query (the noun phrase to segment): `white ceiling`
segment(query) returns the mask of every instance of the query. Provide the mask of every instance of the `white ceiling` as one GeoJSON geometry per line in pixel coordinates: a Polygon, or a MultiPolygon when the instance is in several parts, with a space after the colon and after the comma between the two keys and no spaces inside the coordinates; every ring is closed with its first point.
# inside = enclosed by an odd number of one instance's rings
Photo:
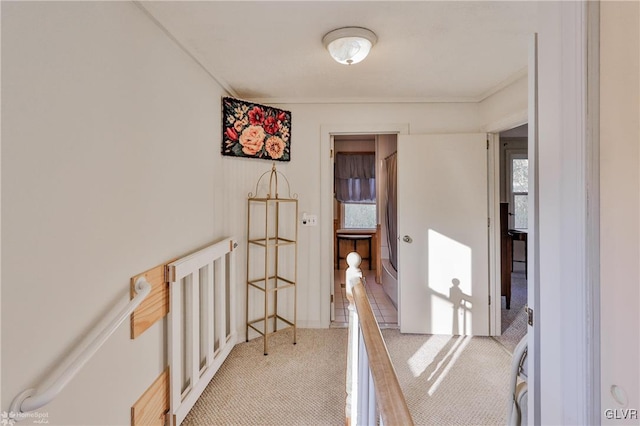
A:
{"type": "Polygon", "coordinates": [[[249,100],[277,102],[334,102],[357,101],[365,102],[478,101],[525,74],[529,35],[535,31],[536,3],[515,1],[380,1],[144,1],[137,3],[154,19],[233,96],[249,100]],[[363,26],[375,32],[379,38],[368,58],[358,64],[347,66],[333,61],[321,43],[322,36],[331,30],[346,26],[363,26]]]}

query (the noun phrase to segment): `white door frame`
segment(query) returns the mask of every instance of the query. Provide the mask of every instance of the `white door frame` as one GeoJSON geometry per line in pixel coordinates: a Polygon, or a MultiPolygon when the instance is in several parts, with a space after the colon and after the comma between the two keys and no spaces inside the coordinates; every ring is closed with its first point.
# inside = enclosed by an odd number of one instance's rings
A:
{"type": "Polygon", "coordinates": [[[491,301],[489,317],[490,321],[490,336],[501,336],[501,274],[500,229],[499,225],[500,215],[500,182],[502,178],[500,171],[500,146],[499,133],[522,125],[527,124],[527,110],[523,110],[500,122],[498,127],[489,128],[487,135],[488,145],[488,183],[490,187],[489,196],[489,213],[490,217],[489,238],[489,251],[490,273],[489,280],[491,301]]]}
{"type": "Polygon", "coordinates": [[[320,216],[319,220],[320,230],[320,276],[321,284],[320,305],[321,316],[320,321],[323,327],[329,327],[333,316],[331,298],[334,285],[333,278],[334,263],[333,252],[333,168],[332,147],[333,135],[397,134],[409,134],[409,123],[401,123],[379,124],[371,123],[369,124],[331,124],[321,125],[320,153],[321,161],[320,167],[321,171],[320,182],[320,216]]]}
{"type": "MultiPolygon", "coordinates": [[[[538,182],[539,178],[538,163],[538,35],[534,34],[531,39],[529,48],[528,95],[528,107],[488,126],[487,131],[490,135],[490,158],[493,157],[493,183],[499,194],[500,176],[499,151],[499,138],[498,133],[528,123],[529,193],[528,275],[527,280],[529,284],[528,301],[534,309],[538,309],[540,301],[539,278],[539,209],[538,182]]],[[[528,405],[529,409],[528,424],[533,425],[540,424],[541,420],[540,351],[540,322],[534,322],[534,327],[528,326],[528,405]]],[[[493,303],[492,315],[495,335],[501,335],[501,298],[500,273],[499,238],[499,230],[494,227],[492,235],[495,240],[493,245],[494,267],[491,275],[493,292],[500,297],[500,303],[493,303]]],[[[499,218],[499,200],[493,199],[493,218],[499,218]]]]}
{"type": "Polygon", "coordinates": [[[487,167],[488,175],[487,180],[489,188],[488,199],[489,231],[489,293],[491,302],[489,308],[489,330],[490,336],[499,336],[501,332],[501,276],[500,233],[499,221],[500,191],[499,136],[497,131],[487,133],[488,148],[487,157],[488,162],[487,167]]]}
{"type": "Polygon", "coordinates": [[[530,395],[536,403],[530,412],[535,423],[578,424],[600,424],[599,349],[600,342],[599,307],[599,137],[598,133],[599,113],[599,73],[599,2],[579,1],[540,4],[540,36],[537,41],[539,62],[535,93],[538,98],[536,116],[536,152],[529,151],[529,165],[539,171],[534,196],[538,199],[536,215],[537,219],[533,250],[529,250],[529,259],[535,258],[535,264],[529,263],[529,277],[535,279],[538,290],[535,302],[533,341],[535,354],[533,361],[534,378],[530,395]]]}

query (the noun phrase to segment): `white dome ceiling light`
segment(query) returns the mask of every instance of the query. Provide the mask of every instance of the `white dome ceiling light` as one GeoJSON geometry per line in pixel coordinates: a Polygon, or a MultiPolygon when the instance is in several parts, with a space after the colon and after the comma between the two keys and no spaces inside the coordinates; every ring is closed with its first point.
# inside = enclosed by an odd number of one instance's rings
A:
{"type": "Polygon", "coordinates": [[[371,31],[365,28],[357,27],[344,27],[332,31],[326,34],[322,40],[324,46],[335,60],[340,63],[348,65],[355,64],[362,61],[369,53],[372,47],[377,41],[377,36],[371,31]]]}

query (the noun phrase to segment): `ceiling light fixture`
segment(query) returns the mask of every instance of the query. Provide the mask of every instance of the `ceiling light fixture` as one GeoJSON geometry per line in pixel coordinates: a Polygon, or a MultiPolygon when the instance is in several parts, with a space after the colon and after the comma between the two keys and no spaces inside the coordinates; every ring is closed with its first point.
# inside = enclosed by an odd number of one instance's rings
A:
{"type": "Polygon", "coordinates": [[[377,42],[377,36],[371,31],[365,28],[357,27],[344,27],[332,31],[328,33],[323,37],[322,42],[333,58],[339,63],[349,65],[357,63],[365,59],[373,45],[377,42]]]}

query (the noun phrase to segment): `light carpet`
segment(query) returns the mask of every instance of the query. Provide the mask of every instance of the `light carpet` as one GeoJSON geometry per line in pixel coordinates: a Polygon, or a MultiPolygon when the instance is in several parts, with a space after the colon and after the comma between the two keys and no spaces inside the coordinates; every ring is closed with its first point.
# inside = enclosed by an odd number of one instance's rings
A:
{"type": "Polygon", "coordinates": [[[524,270],[520,271],[517,270],[512,273],[512,289],[510,309],[505,309],[505,301],[502,297],[501,321],[502,335],[495,337],[506,349],[509,353],[513,353],[516,346],[527,333],[527,315],[525,309],[527,301],[527,282],[524,270]]]}
{"type": "MultiPolygon", "coordinates": [[[[185,425],[344,425],[344,420],[347,329],[298,329],[298,345],[291,345],[291,330],[270,336],[269,356],[263,355],[261,338],[236,345],[183,423],[185,425]]],[[[417,335],[401,335],[398,330],[386,329],[383,334],[415,424],[422,425],[497,425],[506,423],[506,414],[510,358],[498,342],[490,338],[417,335]]]]}
{"type": "Polygon", "coordinates": [[[296,346],[292,344],[291,329],[269,336],[269,355],[263,355],[263,339],[259,338],[235,346],[183,423],[189,425],[339,425],[344,423],[347,329],[298,329],[296,346]]]}
{"type": "Polygon", "coordinates": [[[383,330],[383,335],[386,343],[410,411],[416,425],[503,425],[507,423],[506,415],[510,369],[510,357],[494,339],[487,337],[426,335],[410,335],[400,334],[398,330],[383,330]]]}

